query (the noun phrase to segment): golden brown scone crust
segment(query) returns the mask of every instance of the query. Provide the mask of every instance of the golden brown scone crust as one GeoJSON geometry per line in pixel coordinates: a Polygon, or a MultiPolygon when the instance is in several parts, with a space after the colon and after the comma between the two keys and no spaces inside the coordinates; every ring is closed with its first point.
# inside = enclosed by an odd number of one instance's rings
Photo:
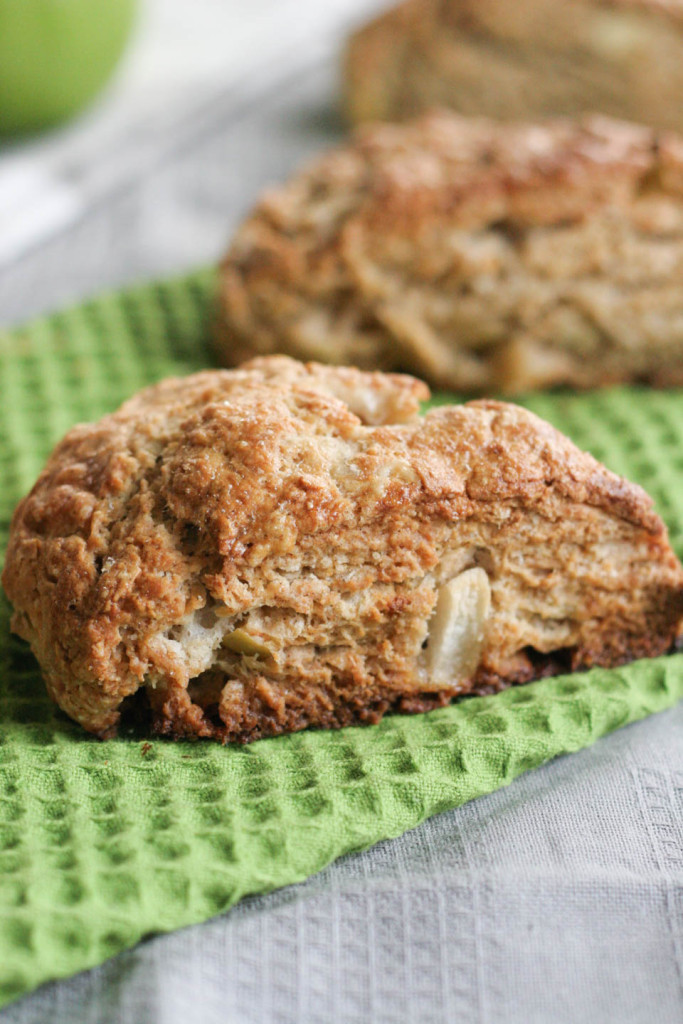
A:
{"type": "Polygon", "coordinates": [[[401,126],[373,126],[360,131],[352,142],[317,159],[285,185],[266,194],[237,233],[222,267],[217,349],[227,365],[253,355],[275,353],[419,374],[436,387],[481,394],[562,385],[582,388],[633,380],[660,385],[683,385],[683,139],[603,118],[530,124],[502,124],[440,112],[401,126]]]}
{"type": "Polygon", "coordinates": [[[124,699],[143,690],[151,710],[153,729],[165,735],[244,741],[293,729],[378,720],[386,710],[420,711],[467,692],[482,692],[564,669],[615,664],[668,650],[675,641],[683,604],[683,573],[668,543],[665,529],[643,490],[615,476],[540,419],[513,405],[481,401],[416,415],[427,388],[411,378],[302,364],[280,357],[254,361],[235,371],[211,371],[149,387],[99,423],[75,427],[55,449],[37,483],[15,512],[2,582],[15,607],[12,628],[31,644],[53,699],[85,728],[104,737],[115,733],[124,699]],[[483,621],[478,659],[466,678],[431,678],[428,665],[433,615],[442,588],[475,566],[489,583],[492,609],[483,621]],[[266,650],[240,653],[224,645],[234,635],[247,636],[266,650]]]}
{"type": "Polygon", "coordinates": [[[438,0],[406,0],[358,30],[349,40],[344,61],[345,108],[351,121],[404,120],[436,106],[448,106],[463,114],[508,119],[530,119],[552,116],[574,116],[595,112],[683,132],[683,4],[680,0],[438,0]]]}

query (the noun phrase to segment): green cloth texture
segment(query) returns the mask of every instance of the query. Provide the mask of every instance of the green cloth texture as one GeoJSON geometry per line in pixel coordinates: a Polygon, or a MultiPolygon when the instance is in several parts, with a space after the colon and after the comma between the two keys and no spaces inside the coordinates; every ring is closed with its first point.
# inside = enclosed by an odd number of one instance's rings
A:
{"type": "MultiPolygon", "coordinates": [[[[0,609],[0,1006],[43,983],[94,966],[151,934],[201,922],[226,910],[243,896],[301,881],[340,856],[398,835],[429,817],[510,783],[521,773],[589,744],[615,729],[673,705],[683,696],[683,656],[677,655],[625,667],[548,679],[493,696],[466,700],[423,716],[389,716],[379,726],[302,733],[238,747],[125,738],[102,743],[88,736],[50,704],[29,649],[9,632],[9,606],[3,596],[0,609]]],[[[74,422],[99,418],[139,388],[170,374],[184,374],[216,363],[209,342],[215,272],[206,270],[183,279],[104,296],[79,307],[0,334],[0,551],[4,551],[12,508],[33,482],[52,446],[74,422]]],[[[682,392],[619,388],[590,394],[533,395],[523,401],[613,468],[647,487],[669,527],[677,554],[683,553],[683,397],[682,392]]]]}

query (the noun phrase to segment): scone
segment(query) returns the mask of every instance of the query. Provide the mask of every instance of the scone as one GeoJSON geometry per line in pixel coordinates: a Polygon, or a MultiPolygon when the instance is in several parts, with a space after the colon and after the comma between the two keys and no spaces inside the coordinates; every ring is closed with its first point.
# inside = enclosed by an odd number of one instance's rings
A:
{"type": "Polygon", "coordinates": [[[124,708],[137,698],[148,708],[152,729],[160,735],[246,741],[287,731],[378,721],[386,711],[419,712],[463,694],[487,692],[552,673],[660,654],[675,645],[683,606],[683,572],[669,545],[665,529],[643,490],[615,476],[539,418],[513,405],[485,401],[417,413],[428,389],[412,378],[297,363],[282,357],[254,361],[235,371],[210,371],[151,387],[96,424],[78,426],[57,446],[39,480],[14,514],[3,582],[15,609],[11,626],[32,645],[51,695],[69,715],[98,736],[113,736],[124,708]]]}
{"type": "Polygon", "coordinates": [[[351,121],[406,119],[435,106],[449,106],[464,114],[509,119],[525,119],[557,115],[578,115],[591,111],[683,132],[683,0],[407,0],[359,30],[350,40],[344,62],[345,106],[351,121]]]}
{"type": "Polygon", "coordinates": [[[683,385],[683,138],[601,118],[519,125],[467,119],[439,112],[402,126],[374,126],[360,131],[352,142],[317,159],[285,185],[266,195],[239,229],[222,267],[217,349],[228,366],[254,355],[282,352],[299,358],[417,373],[435,387],[479,394],[565,385],[581,389],[630,380],[665,386],[683,385]]]}

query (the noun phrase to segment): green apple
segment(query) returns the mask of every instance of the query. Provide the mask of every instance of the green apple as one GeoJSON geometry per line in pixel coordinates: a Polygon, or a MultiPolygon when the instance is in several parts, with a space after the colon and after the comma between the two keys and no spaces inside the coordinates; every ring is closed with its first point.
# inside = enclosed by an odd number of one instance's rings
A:
{"type": "Polygon", "coordinates": [[[133,22],[136,0],[0,0],[0,132],[11,134],[30,131],[56,123],[77,112],[93,98],[111,74],[123,50],[133,22]]]}

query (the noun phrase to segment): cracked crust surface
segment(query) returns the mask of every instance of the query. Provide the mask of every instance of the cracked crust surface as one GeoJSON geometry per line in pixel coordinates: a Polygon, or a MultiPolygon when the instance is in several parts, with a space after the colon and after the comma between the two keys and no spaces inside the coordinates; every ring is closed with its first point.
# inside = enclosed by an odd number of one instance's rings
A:
{"type": "Polygon", "coordinates": [[[362,129],[351,143],[323,155],[278,189],[266,194],[239,230],[223,263],[216,343],[221,359],[229,365],[253,355],[281,352],[300,358],[418,373],[436,387],[473,393],[507,392],[560,385],[582,388],[633,380],[664,386],[683,385],[683,139],[600,117],[537,124],[502,124],[439,112],[403,126],[380,125],[362,129]]]}
{"type": "Polygon", "coordinates": [[[683,109],[679,101],[683,85],[683,0],[514,0],[406,0],[357,31],[349,40],[344,63],[345,107],[351,121],[403,120],[436,106],[449,106],[463,114],[510,119],[523,119],[561,115],[575,116],[591,111],[683,132],[683,109]]]}
{"type": "Polygon", "coordinates": [[[34,487],[15,512],[2,582],[14,606],[13,629],[32,645],[52,697],[72,717],[98,736],[114,735],[127,697],[145,694],[154,730],[165,735],[244,741],[297,729],[378,720],[387,710],[422,711],[465,693],[485,692],[566,669],[617,664],[672,648],[683,609],[683,574],[649,498],[641,489],[611,473],[542,420],[514,405],[488,401],[436,408],[421,418],[417,411],[428,390],[412,378],[301,364],[279,357],[254,361],[235,371],[211,371],[149,387],[99,423],[76,426],[56,448],[34,487]],[[430,645],[437,644],[435,607],[452,582],[472,580],[491,591],[480,604],[475,666],[464,675],[430,675],[430,645]]]}

